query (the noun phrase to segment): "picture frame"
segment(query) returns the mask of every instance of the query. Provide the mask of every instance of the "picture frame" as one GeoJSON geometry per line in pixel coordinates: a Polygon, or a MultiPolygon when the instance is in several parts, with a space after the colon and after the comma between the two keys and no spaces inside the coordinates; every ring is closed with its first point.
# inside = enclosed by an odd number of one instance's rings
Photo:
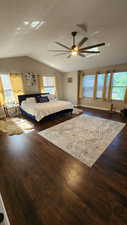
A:
{"type": "Polygon", "coordinates": [[[72,83],[73,79],[72,81],[72,77],[68,77],[67,80],[68,83],[72,83]]]}

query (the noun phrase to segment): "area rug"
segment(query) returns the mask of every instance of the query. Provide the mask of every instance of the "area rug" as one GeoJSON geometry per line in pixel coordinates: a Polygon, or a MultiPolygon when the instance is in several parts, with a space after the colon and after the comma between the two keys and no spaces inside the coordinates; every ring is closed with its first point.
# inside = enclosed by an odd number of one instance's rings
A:
{"type": "Polygon", "coordinates": [[[87,165],[87,166],[92,167],[93,165],[100,156],[105,150],[108,146],[123,128],[126,125],[123,123],[114,121],[86,115],[82,113],[82,115],[76,117],[72,119],[66,121],[43,131],[39,132],[39,134],[55,145],[57,146],[81,161],[87,165]]]}
{"type": "Polygon", "coordinates": [[[28,121],[24,119],[18,118],[9,118],[11,119],[4,120],[0,120],[0,131],[3,133],[5,133],[9,135],[13,135],[20,134],[24,132],[26,131],[24,130],[29,130],[33,129],[34,125],[33,127],[33,124],[28,121]]]}
{"type": "Polygon", "coordinates": [[[4,219],[2,223],[0,223],[0,225],[10,225],[8,217],[6,211],[2,198],[1,193],[0,196],[0,213],[3,213],[4,215],[4,219]]]}
{"type": "Polygon", "coordinates": [[[78,114],[77,115],[83,112],[83,110],[82,109],[74,108],[73,109],[72,113],[74,114],[78,114]]]}

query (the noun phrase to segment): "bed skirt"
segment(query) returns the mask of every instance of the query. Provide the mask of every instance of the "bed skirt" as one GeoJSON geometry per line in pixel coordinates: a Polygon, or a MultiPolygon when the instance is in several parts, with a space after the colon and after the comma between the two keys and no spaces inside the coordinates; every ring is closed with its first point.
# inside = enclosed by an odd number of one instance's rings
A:
{"type": "MultiPolygon", "coordinates": [[[[72,114],[73,109],[67,109],[60,111],[49,115],[42,118],[40,121],[44,119],[52,119],[56,117],[57,116],[62,115],[67,113],[71,113],[72,114]]],[[[31,114],[30,114],[25,111],[20,107],[20,110],[22,114],[23,115],[34,120],[36,120],[35,116],[31,114]]],[[[37,122],[39,122],[38,120],[37,122]]]]}

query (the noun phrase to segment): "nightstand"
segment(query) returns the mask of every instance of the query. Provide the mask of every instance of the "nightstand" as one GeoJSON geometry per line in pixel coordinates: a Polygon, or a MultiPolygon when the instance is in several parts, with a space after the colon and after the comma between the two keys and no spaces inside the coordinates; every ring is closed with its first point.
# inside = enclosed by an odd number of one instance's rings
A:
{"type": "Polygon", "coordinates": [[[1,106],[0,109],[0,119],[2,119],[6,118],[6,113],[4,107],[1,106]]]}
{"type": "Polygon", "coordinates": [[[20,111],[19,106],[18,104],[13,105],[15,104],[11,105],[12,104],[4,106],[4,110],[6,115],[6,117],[12,117],[19,116],[20,115],[20,111]]]}

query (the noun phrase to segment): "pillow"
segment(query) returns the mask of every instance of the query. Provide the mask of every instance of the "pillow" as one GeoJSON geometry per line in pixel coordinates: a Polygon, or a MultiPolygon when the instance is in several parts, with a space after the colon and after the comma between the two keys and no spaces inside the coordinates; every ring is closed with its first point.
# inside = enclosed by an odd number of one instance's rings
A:
{"type": "Polygon", "coordinates": [[[36,103],[36,101],[35,97],[28,97],[27,99],[26,97],[26,102],[29,103],[36,103]]]}
{"type": "Polygon", "coordinates": [[[27,100],[25,100],[21,102],[21,106],[25,105],[26,101],[27,100]]]}
{"type": "Polygon", "coordinates": [[[36,100],[38,104],[39,103],[49,102],[49,100],[47,96],[36,96],[36,100]]]}

